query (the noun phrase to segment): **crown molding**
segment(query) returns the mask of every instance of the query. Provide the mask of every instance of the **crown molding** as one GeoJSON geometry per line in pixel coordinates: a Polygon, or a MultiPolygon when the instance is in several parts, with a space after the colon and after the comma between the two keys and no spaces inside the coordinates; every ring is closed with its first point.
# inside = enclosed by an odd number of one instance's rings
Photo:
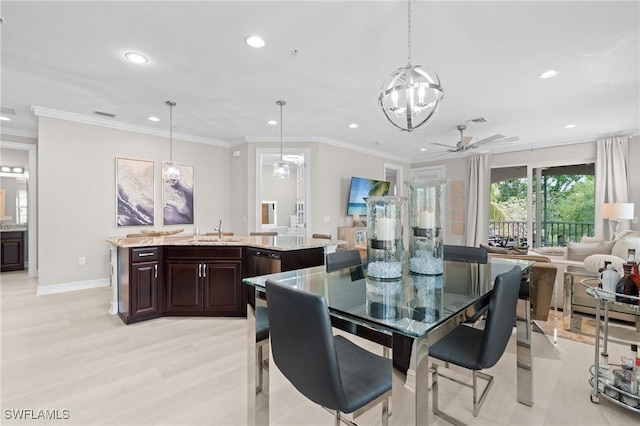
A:
{"type": "Polygon", "coordinates": [[[3,126],[0,129],[0,134],[11,136],[15,136],[22,137],[37,139],[38,135],[37,132],[26,130],[10,128],[3,126]]]}
{"type": "MultiPolygon", "coordinates": [[[[334,146],[345,149],[382,158],[411,164],[411,159],[399,156],[392,155],[376,150],[363,147],[327,137],[315,135],[308,136],[284,137],[282,142],[291,144],[302,143],[319,143],[334,146]]],[[[277,140],[272,136],[251,135],[233,141],[229,144],[233,147],[246,143],[279,143],[279,137],[277,140]]]]}
{"type": "MultiPolygon", "coordinates": [[[[37,117],[45,117],[58,119],[120,130],[155,136],[165,137],[169,138],[169,131],[142,126],[129,124],[108,119],[63,111],[37,106],[31,106],[32,113],[37,117]]],[[[229,148],[230,144],[225,141],[217,139],[198,136],[182,133],[173,132],[174,139],[191,142],[229,148]]]]}

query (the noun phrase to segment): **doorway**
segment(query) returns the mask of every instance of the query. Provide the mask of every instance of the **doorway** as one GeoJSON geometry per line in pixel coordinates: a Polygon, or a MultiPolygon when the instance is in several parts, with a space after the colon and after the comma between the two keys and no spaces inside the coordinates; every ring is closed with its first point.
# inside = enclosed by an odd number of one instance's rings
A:
{"type": "Polygon", "coordinates": [[[26,207],[27,225],[27,230],[28,261],[27,265],[29,277],[38,277],[38,261],[37,257],[38,249],[37,243],[38,239],[37,196],[37,164],[36,145],[24,143],[2,141],[0,144],[0,149],[10,149],[14,150],[27,151],[28,159],[28,175],[26,179],[26,188],[27,192],[26,197],[27,209],[26,207]]]}
{"type": "Polygon", "coordinates": [[[308,224],[311,218],[310,197],[310,148],[296,149],[283,149],[284,160],[289,159],[290,177],[286,179],[276,179],[272,178],[274,162],[280,159],[280,149],[272,149],[256,149],[256,192],[255,209],[256,213],[254,223],[255,230],[262,230],[262,204],[268,202],[277,205],[275,221],[277,225],[274,230],[283,235],[308,236],[308,224]]]}

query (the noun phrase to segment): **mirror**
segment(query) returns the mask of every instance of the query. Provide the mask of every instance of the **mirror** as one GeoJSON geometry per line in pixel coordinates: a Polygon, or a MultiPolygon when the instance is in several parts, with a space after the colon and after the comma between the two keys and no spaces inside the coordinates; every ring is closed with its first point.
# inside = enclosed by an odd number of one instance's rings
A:
{"type": "Polygon", "coordinates": [[[275,226],[278,224],[276,219],[277,215],[276,202],[274,201],[262,201],[261,218],[262,218],[261,222],[263,226],[266,225],[275,226]]]}

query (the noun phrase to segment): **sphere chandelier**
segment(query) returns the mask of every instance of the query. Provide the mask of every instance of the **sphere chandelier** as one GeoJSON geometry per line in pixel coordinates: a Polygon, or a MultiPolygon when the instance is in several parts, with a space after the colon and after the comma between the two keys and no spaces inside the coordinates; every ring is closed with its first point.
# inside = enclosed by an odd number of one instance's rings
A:
{"type": "Polygon", "coordinates": [[[411,64],[411,23],[411,4],[412,0],[408,0],[408,64],[394,71],[383,83],[378,99],[379,105],[387,119],[396,127],[402,130],[410,132],[426,123],[432,119],[438,108],[444,94],[438,75],[429,68],[411,64]]]}

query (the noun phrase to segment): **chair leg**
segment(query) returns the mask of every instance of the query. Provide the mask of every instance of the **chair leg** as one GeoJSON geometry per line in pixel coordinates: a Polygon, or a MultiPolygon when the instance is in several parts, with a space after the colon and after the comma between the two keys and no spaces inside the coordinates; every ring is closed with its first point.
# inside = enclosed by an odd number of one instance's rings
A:
{"type": "Polygon", "coordinates": [[[256,355],[256,359],[258,364],[258,385],[256,388],[256,393],[260,393],[262,391],[263,383],[263,375],[264,371],[263,360],[263,354],[262,350],[263,346],[262,345],[258,345],[256,349],[257,353],[256,355]]]}
{"type": "Polygon", "coordinates": [[[470,385],[466,383],[449,376],[440,374],[438,372],[438,367],[436,364],[432,364],[432,399],[433,413],[438,416],[455,425],[465,426],[465,424],[440,410],[438,404],[438,376],[441,376],[455,382],[472,388],[473,396],[473,414],[476,418],[484,401],[493,383],[493,377],[487,374],[478,371],[472,370],[472,384],[470,385]],[[477,395],[477,378],[479,377],[487,381],[487,384],[483,390],[479,398],[477,395]]]}
{"type": "Polygon", "coordinates": [[[336,410],[334,420],[335,418],[334,425],[336,426],[340,426],[341,420],[341,415],[340,411],[336,410]]]}
{"type": "Polygon", "coordinates": [[[382,406],[382,426],[388,426],[388,420],[390,415],[389,408],[389,404],[390,398],[387,398],[383,401],[382,406]]]}

